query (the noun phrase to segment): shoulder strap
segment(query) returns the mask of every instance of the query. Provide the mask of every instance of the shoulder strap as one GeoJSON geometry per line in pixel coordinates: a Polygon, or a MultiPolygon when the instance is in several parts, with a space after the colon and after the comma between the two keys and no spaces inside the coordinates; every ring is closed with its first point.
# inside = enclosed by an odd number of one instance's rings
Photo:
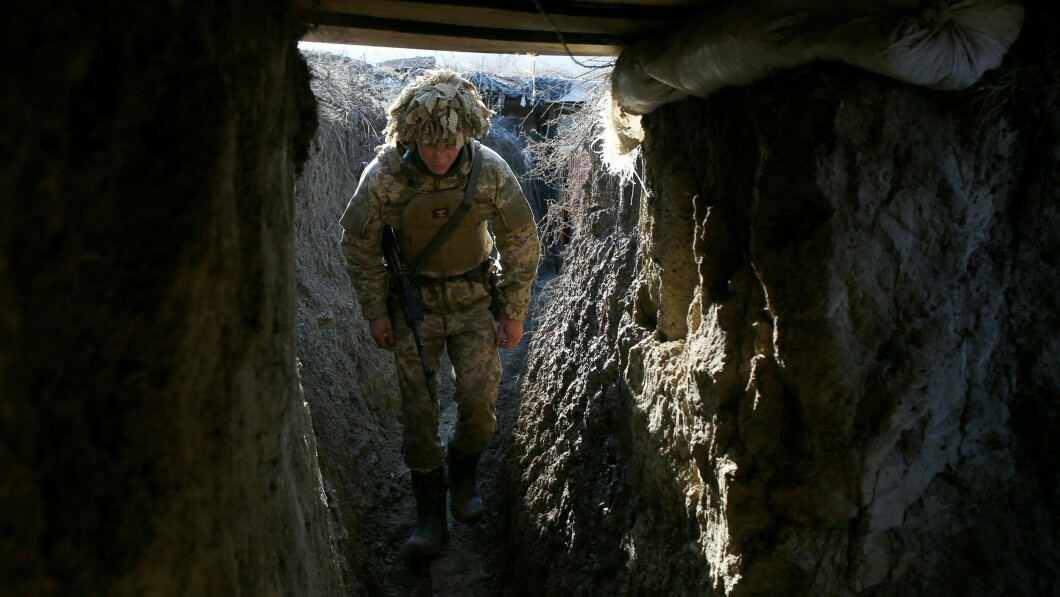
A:
{"type": "Polygon", "coordinates": [[[381,160],[385,166],[387,171],[394,177],[400,181],[404,181],[404,176],[402,172],[401,165],[402,155],[403,151],[402,147],[397,147],[388,145],[383,148],[381,160]]]}
{"type": "Polygon", "coordinates": [[[422,267],[437,250],[448,238],[459,224],[473,203],[476,185],[482,159],[477,140],[471,144],[471,150],[473,155],[471,168],[463,201],[444,227],[438,231],[431,241],[418,258],[413,270],[414,274],[418,274],[422,267]]]}

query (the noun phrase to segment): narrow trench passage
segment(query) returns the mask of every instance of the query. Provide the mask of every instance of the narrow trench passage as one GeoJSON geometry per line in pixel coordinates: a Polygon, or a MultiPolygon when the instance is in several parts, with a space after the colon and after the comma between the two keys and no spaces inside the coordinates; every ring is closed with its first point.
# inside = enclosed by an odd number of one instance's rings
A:
{"type": "MultiPolygon", "coordinates": [[[[397,420],[389,424],[377,446],[376,493],[371,499],[372,509],[366,513],[365,533],[369,544],[369,560],[367,568],[373,577],[364,579],[372,594],[444,597],[449,596],[488,596],[503,592],[506,553],[505,532],[508,508],[503,489],[506,453],[520,402],[519,387],[524,376],[527,353],[535,331],[535,314],[547,304],[547,287],[556,274],[544,274],[535,281],[523,340],[513,350],[501,350],[502,372],[496,411],[497,432],[483,453],[478,472],[479,487],[486,509],[482,520],[474,525],[461,524],[449,517],[450,543],[439,557],[430,560],[409,558],[403,551],[403,544],[415,525],[415,503],[411,490],[408,470],[401,458],[401,430],[397,420]]],[[[457,416],[451,363],[443,352],[440,374],[441,435],[444,443],[452,432],[457,416]]]]}
{"type": "MultiPolygon", "coordinates": [[[[545,256],[533,289],[522,341],[513,350],[500,350],[502,372],[496,408],[497,428],[479,463],[478,480],[485,507],[484,519],[471,527],[449,518],[450,544],[434,561],[410,561],[403,546],[416,525],[416,507],[409,470],[403,460],[400,404],[392,354],[375,348],[346,272],[339,245],[339,219],[358,186],[363,165],[375,157],[374,147],[383,141],[376,133],[386,126],[385,110],[404,83],[391,72],[335,55],[307,52],[313,91],[318,101],[319,126],[314,152],[296,186],[296,218],[301,384],[310,407],[335,539],[351,592],[377,595],[491,595],[505,592],[506,555],[512,551],[503,539],[509,526],[505,484],[509,480],[508,452],[520,402],[519,388],[535,326],[534,317],[544,303],[543,290],[556,275],[558,261],[545,256]]],[[[482,143],[500,154],[520,178],[528,175],[526,142],[520,138],[521,119],[498,114],[482,143]]],[[[457,419],[451,364],[444,352],[440,368],[440,437],[447,443],[457,419]]],[[[539,216],[549,211],[541,185],[523,178],[523,192],[539,216]]]]}

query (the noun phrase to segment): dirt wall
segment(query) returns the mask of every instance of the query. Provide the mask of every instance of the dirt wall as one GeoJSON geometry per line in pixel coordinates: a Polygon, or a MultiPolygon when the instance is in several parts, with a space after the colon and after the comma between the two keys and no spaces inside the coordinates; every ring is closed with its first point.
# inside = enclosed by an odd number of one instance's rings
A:
{"type": "Polygon", "coordinates": [[[67,595],[341,594],[343,589],[328,527],[315,446],[296,371],[292,187],[315,123],[306,69],[295,48],[299,25],[281,4],[199,1],[187,3],[60,2],[8,7],[1,25],[2,63],[0,170],[0,594],[67,595]]]}
{"type": "Polygon", "coordinates": [[[1047,15],[1031,13],[1038,20],[1003,68],[966,93],[940,93],[904,85],[844,67],[819,64],[752,86],[664,107],[645,119],[644,191],[595,174],[560,286],[534,338],[514,446],[511,561],[518,586],[543,582],[548,594],[880,594],[1057,594],[1057,450],[1045,440],[1059,431],[1055,399],[1060,395],[1055,246],[1059,238],[1057,66],[1049,57],[1047,15]]]}
{"type": "Polygon", "coordinates": [[[363,163],[374,159],[374,147],[383,141],[378,133],[385,125],[385,108],[393,92],[372,66],[325,53],[306,54],[311,68],[313,91],[319,102],[319,126],[309,158],[295,188],[296,281],[298,292],[298,351],[302,384],[312,415],[332,528],[335,534],[349,594],[378,594],[378,580],[370,560],[375,539],[366,535],[366,519],[379,508],[377,492],[388,482],[394,455],[382,453],[389,444],[384,438],[400,430],[394,422],[399,412],[393,361],[389,354],[375,348],[344,267],[339,242],[342,234],[339,219],[356,189],[363,163]]]}

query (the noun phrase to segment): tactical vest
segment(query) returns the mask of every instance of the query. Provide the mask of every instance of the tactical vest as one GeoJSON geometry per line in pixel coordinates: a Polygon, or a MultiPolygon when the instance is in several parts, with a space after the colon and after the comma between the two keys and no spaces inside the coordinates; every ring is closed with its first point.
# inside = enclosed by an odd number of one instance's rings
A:
{"type": "MultiPolygon", "coordinates": [[[[493,240],[478,202],[473,201],[469,210],[446,241],[434,253],[425,260],[417,274],[431,278],[443,278],[461,275],[479,268],[493,250],[493,240]]],[[[464,198],[465,189],[453,189],[444,191],[416,193],[404,208],[398,230],[398,238],[403,252],[410,265],[418,263],[424,250],[438,232],[456,212],[464,198]]],[[[388,147],[384,152],[384,160],[390,173],[403,181],[400,171],[400,161],[396,148],[388,147]]]]}

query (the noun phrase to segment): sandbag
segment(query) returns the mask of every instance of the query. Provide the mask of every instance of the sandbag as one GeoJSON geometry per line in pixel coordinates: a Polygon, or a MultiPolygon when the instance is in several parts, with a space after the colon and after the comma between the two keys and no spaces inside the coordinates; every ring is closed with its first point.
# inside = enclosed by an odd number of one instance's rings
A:
{"type": "Polygon", "coordinates": [[[926,2],[911,0],[868,0],[843,2],[834,0],[742,0],[711,8],[672,33],[643,41],[621,52],[612,77],[612,97],[628,112],[646,115],[661,105],[690,96],[704,97],[724,87],[744,85],[815,60],[837,60],[912,84],[953,91],[969,87],[988,70],[999,66],[1005,53],[1018,36],[1025,12],[1017,0],[937,0],[926,2]]]}
{"type": "Polygon", "coordinates": [[[608,171],[614,174],[620,174],[632,171],[636,155],[632,153],[639,147],[644,138],[644,133],[640,115],[629,113],[616,103],[613,98],[609,98],[602,106],[603,125],[601,139],[603,143],[603,159],[608,171]]]}

